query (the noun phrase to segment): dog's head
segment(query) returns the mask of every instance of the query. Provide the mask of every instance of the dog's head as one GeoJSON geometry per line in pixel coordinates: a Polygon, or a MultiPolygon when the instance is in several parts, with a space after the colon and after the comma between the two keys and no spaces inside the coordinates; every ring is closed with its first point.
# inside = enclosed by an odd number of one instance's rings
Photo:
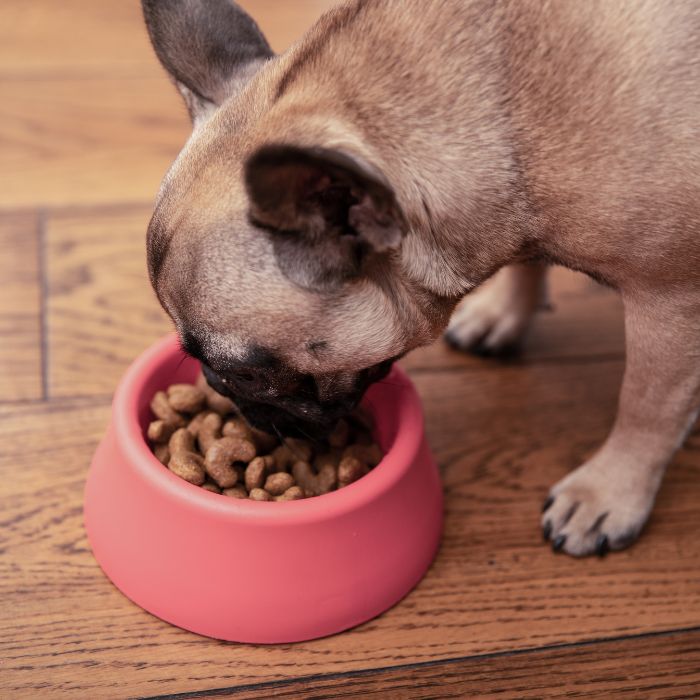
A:
{"type": "Polygon", "coordinates": [[[442,321],[429,316],[427,295],[401,271],[398,253],[408,225],[391,185],[360,140],[311,112],[294,117],[296,107],[288,107],[284,121],[269,119],[278,107],[280,88],[288,69],[284,57],[275,57],[253,20],[229,0],[143,0],[146,21],[155,50],[186,101],[194,126],[191,137],[164,180],[148,233],[149,273],[159,299],[176,324],[185,350],[202,361],[208,380],[219,391],[232,397],[254,425],[265,429],[309,433],[323,432],[358,402],[369,383],[386,375],[392,360],[431,337],[442,321]]]}

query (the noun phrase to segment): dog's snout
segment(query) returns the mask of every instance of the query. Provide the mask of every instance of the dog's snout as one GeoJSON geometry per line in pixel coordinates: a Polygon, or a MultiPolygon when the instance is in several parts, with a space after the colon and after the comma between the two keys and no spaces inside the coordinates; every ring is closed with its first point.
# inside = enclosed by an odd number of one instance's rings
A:
{"type": "Polygon", "coordinates": [[[203,370],[209,384],[220,393],[231,398],[251,424],[268,432],[291,435],[323,437],[329,433],[340,418],[348,415],[357,407],[369,385],[385,376],[395,358],[374,365],[358,372],[346,372],[329,375],[314,375],[297,372],[267,353],[258,352],[246,356],[247,362],[237,361],[219,362],[215,369],[203,363],[203,370]]]}

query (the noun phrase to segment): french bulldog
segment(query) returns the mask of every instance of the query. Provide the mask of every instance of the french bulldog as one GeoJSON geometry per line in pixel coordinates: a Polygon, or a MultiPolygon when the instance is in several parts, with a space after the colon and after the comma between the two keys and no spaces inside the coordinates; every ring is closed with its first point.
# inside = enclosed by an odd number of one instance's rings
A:
{"type": "Polygon", "coordinates": [[[193,124],[192,134],[163,181],[147,235],[149,277],[164,308],[173,319],[185,350],[202,362],[211,385],[234,399],[255,426],[316,436],[354,407],[369,384],[385,375],[393,359],[434,340],[446,327],[450,342],[465,350],[497,354],[519,344],[544,296],[546,267],[554,263],[581,271],[619,291],[624,302],[627,358],[617,417],[607,440],[592,457],[552,488],[541,519],[544,535],[556,551],[585,555],[623,549],[637,538],[651,511],[665,468],[696,420],[700,397],[700,4],[694,0],[660,0],[560,2],[538,0],[350,0],[329,11],[288,51],[276,56],[252,18],[229,0],[143,0],[144,17],[155,51],[183,97],[193,124]]]}

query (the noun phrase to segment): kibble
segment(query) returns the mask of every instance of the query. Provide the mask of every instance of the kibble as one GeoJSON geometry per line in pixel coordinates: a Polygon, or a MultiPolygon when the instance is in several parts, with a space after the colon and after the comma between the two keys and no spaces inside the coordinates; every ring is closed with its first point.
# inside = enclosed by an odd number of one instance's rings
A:
{"type": "Polygon", "coordinates": [[[284,494],[287,490],[292,488],[295,484],[295,478],[290,474],[286,472],[278,472],[267,477],[263,488],[271,495],[276,497],[284,494]]]}
{"type": "Polygon", "coordinates": [[[365,475],[381,461],[383,453],[371,436],[371,425],[365,415],[356,415],[340,420],[325,442],[318,444],[299,438],[278,438],[250,426],[238,412],[232,401],[213,390],[200,375],[195,385],[179,383],[157,392],[150,403],[154,418],[147,428],[147,437],[156,458],[177,476],[212,493],[229,498],[281,502],[320,496],[353,483],[365,475]]]}
{"type": "Polygon", "coordinates": [[[254,458],[248,465],[245,471],[245,475],[244,479],[246,488],[251,492],[256,489],[260,489],[264,485],[266,476],[268,469],[265,460],[262,458],[254,458]]]}
{"type": "Polygon", "coordinates": [[[249,499],[257,501],[271,501],[272,497],[267,491],[261,488],[255,488],[250,491],[249,499]]]}

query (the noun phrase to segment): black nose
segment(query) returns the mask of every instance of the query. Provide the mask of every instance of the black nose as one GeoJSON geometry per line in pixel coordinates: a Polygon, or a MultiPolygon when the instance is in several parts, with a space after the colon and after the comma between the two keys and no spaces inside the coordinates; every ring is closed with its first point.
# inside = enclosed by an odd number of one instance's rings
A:
{"type": "Polygon", "coordinates": [[[336,421],[330,420],[322,422],[305,420],[283,409],[267,404],[251,402],[244,399],[238,399],[238,407],[246,419],[252,426],[264,431],[273,435],[282,435],[286,437],[296,437],[314,440],[320,440],[326,438],[332,430],[336,421]]]}
{"type": "Polygon", "coordinates": [[[286,436],[319,439],[326,437],[331,431],[338,419],[352,410],[356,402],[349,400],[334,406],[324,406],[309,400],[302,400],[291,396],[278,397],[278,404],[260,401],[254,391],[252,397],[234,389],[230,383],[226,382],[206,364],[202,363],[202,371],[210,386],[223,395],[232,399],[238,408],[251,425],[272,434],[281,434],[286,436]]]}

